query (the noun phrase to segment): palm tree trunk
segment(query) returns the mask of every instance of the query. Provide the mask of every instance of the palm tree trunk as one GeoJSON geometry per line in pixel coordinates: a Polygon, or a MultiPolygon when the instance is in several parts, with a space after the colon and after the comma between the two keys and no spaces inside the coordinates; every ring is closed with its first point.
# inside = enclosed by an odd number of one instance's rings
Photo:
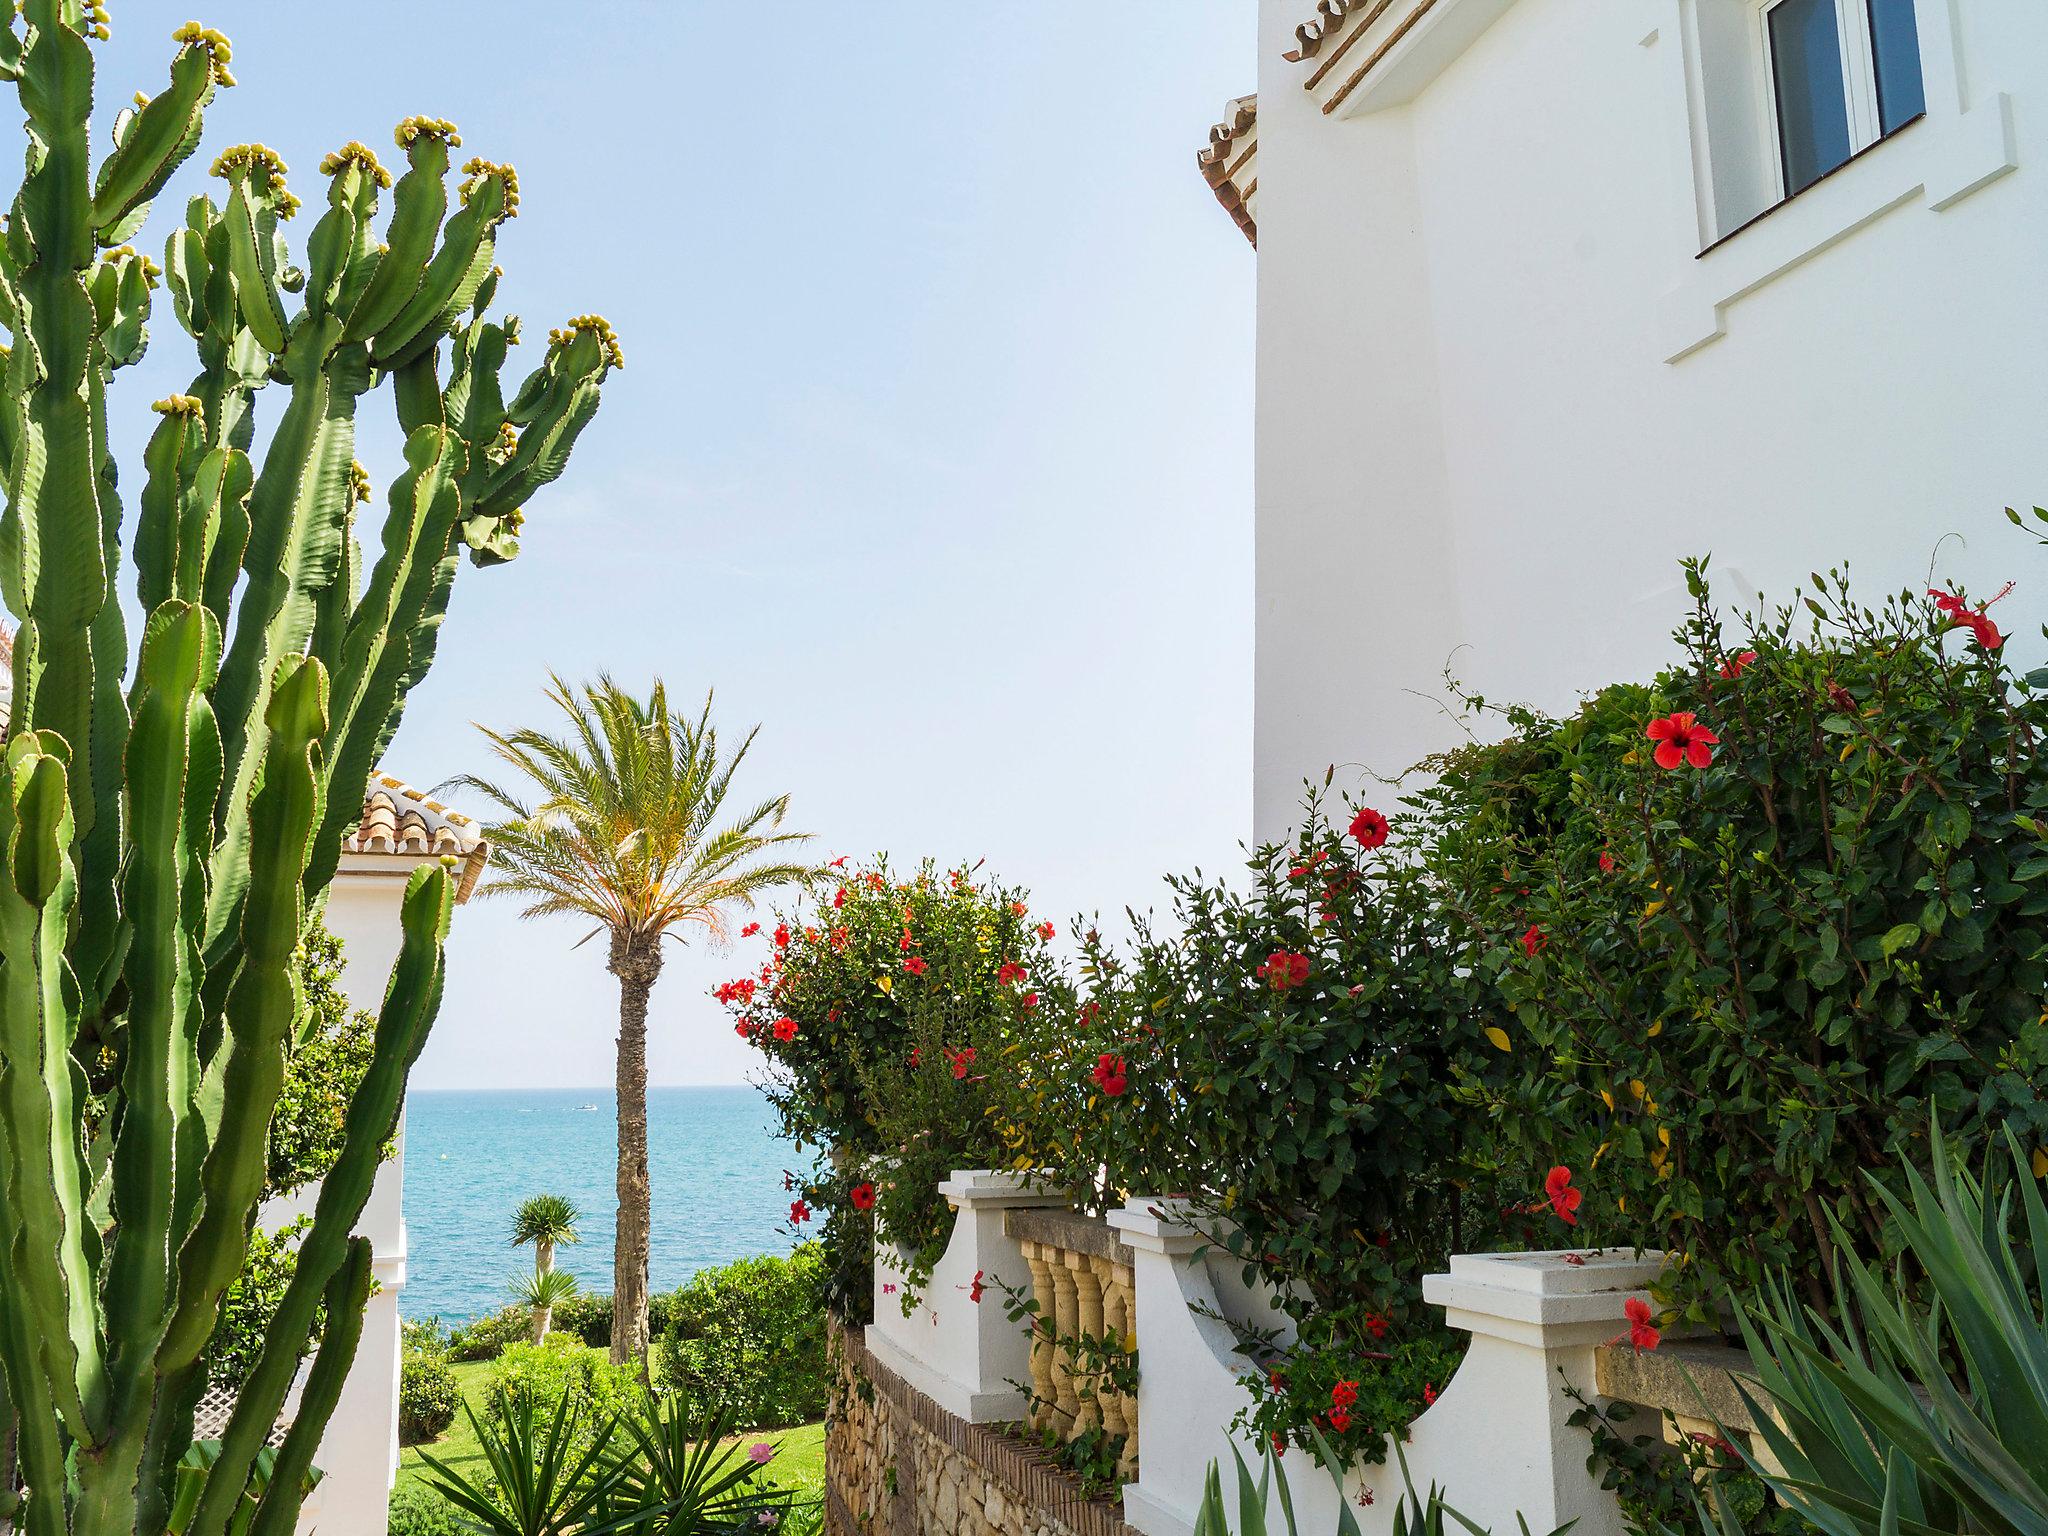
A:
{"type": "Polygon", "coordinates": [[[617,1131],[617,1203],[611,1359],[616,1364],[635,1362],[645,1379],[648,1336],[648,1285],[651,1193],[648,1165],[646,1103],[646,1024],[649,995],[663,963],[658,939],[614,934],[609,967],[620,980],[620,1014],[616,1067],[617,1131]]]}

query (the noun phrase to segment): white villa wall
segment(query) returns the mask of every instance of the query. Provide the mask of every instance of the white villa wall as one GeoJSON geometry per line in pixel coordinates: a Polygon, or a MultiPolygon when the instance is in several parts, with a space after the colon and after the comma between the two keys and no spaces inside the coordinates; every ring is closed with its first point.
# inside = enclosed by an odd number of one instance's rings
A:
{"type": "Polygon", "coordinates": [[[1274,836],[1293,822],[1302,779],[1332,763],[1392,775],[1461,737],[1441,706],[1445,664],[1481,694],[1564,710],[1581,691],[1655,670],[1686,607],[1679,557],[1710,552],[1723,600],[1789,596],[1811,571],[1849,560],[1865,598],[1924,584],[1929,570],[1987,596],[2011,576],[2021,587],[1996,613],[2019,657],[2036,658],[2048,605],[2048,556],[2004,523],[2002,507],[2048,501],[2048,293],[2048,7],[2039,0],[1918,0],[1929,115],[1703,257],[1684,51],[1691,9],[1734,0],[1516,0],[1408,104],[1325,115],[1284,53],[1311,0],[1260,0],[1255,832],[1274,836]]]}
{"type": "MultiPolygon", "coordinates": [[[[302,1525],[337,1536],[381,1536],[387,1525],[388,1496],[398,1465],[397,1394],[401,1347],[399,1308],[407,1277],[407,1235],[403,1217],[404,1125],[402,1116],[394,1155],[380,1169],[356,1232],[371,1239],[377,1291],[369,1300],[357,1356],[315,1460],[326,1476],[310,1502],[302,1525]]],[[[419,859],[406,856],[346,854],[327,899],[326,926],[343,943],[345,964],[340,984],[354,1007],[377,1014],[401,944],[400,905],[407,877],[419,859]]],[[[269,1230],[311,1211],[319,1192],[316,1184],[265,1206],[260,1221],[269,1230]]]]}

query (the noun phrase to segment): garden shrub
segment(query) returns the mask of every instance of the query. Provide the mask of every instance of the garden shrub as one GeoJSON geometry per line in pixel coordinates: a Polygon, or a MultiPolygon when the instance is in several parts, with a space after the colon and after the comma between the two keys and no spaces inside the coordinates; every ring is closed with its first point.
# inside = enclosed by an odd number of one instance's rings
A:
{"type": "MultiPolygon", "coordinates": [[[[275,1231],[253,1230],[242,1268],[223,1299],[220,1321],[206,1347],[204,1360],[210,1384],[238,1389],[256,1364],[268,1327],[296,1271],[300,1242],[311,1225],[309,1218],[301,1218],[275,1231]]],[[[316,1314],[315,1326],[301,1356],[317,1347],[325,1319],[324,1303],[316,1314]]]]}
{"type": "Polygon", "coordinates": [[[402,1351],[398,1406],[400,1443],[407,1445],[433,1441],[447,1431],[457,1414],[461,1400],[456,1378],[445,1356],[438,1352],[410,1346],[402,1351]]]}
{"type": "Polygon", "coordinates": [[[715,1405],[739,1426],[773,1428],[809,1422],[823,1416],[829,1389],[825,1323],[825,1260],[819,1244],[806,1242],[788,1256],[765,1255],[702,1271],[672,1297],[661,1362],[667,1384],[701,1402],[715,1405]]]}
{"type": "Polygon", "coordinates": [[[532,1328],[530,1311],[523,1305],[513,1304],[493,1313],[485,1314],[453,1330],[449,1336],[448,1351],[451,1359],[464,1362],[495,1360],[513,1343],[530,1341],[532,1328]]]}
{"type": "Polygon", "coordinates": [[[987,1164],[991,1137],[980,1081],[1008,1023],[1041,1007],[1052,987],[1046,950],[1052,926],[1031,915],[1021,892],[975,880],[972,870],[924,865],[909,879],[897,879],[884,860],[869,868],[844,869],[796,912],[778,915],[759,971],[719,986],[713,994],[732,1011],[737,1031],[763,1051],[772,1066],[768,1094],[796,1150],[828,1154],[791,1180],[793,1226],[822,1217],[832,1306],[857,1321],[869,1308],[872,1229],[877,1224],[925,1265],[944,1247],[952,1214],[934,1186],[952,1168],[987,1164]]]}
{"type": "Polygon", "coordinates": [[[266,1194],[288,1193],[325,1176],[341,1155],[346,1108],[372,1062],[376,1021],[368,1012],[353,1007],[339,985],[344,962],[342,944],[315,915],[302,938],[297,959],[302,1004],[286,1065],[285,1077],[269,1134],[266,1194]]]}
{"type": "MultiPolygon", "coordinates": [[[[552,1331],[572,1334],[591,1348],[608,1349],[611,1341],[612,1315],[612,1299],[610,1293],[580,1292],[555,1306],[552,1318],[552,1331]]],[[[654,1293],[649,1296],[649,1318],[650,1338],[658,1337],[666,1330],[671,1302],[671,1293],[654,1293]]]]}
{"type": "Polygon", "coordinates": [[[390,1497],[387,1530],[389,1536],[472,1536],[473,1527],[438,1491],[427,1485],[407,1484],[398,1487],[390,1497]]]}
{"type": "Polygon", "coordinates": [[[1491,1072],[1466,1070],[1467,1120],[1497,1127],[1506,1161],[1573,1169],[1582,1239],[1669,1248],[1688,1258],[1670,1277],[1672,1301],[1705,1322],[1719,1288],[1788,1267],[1814,1301],[1824,1301],[1835,1223],[1875,1252],[1895,1252],[1895,1233],[1861,1171],[1896,1170],[1914,1158],[1933,1110],[1969,1158],[2003,1125],[2033,1149],[2048,1141],[2048,1026],[2043,1026],[2048,872],[2039,819],[2048,815],[2048,768],[2038,756],[2048,702],[2003,665],[1996,625],[1958,598],[1857,606],[1843,578],[1816,579],[1811,597],[1725,637],[1700,565],[1688,568],[1696,612],[1680,633],[1687,659],[1648,684],[1610,687],[1567,721],[1511,711],[1512,741],[1444,758],[1436,786],[1417,798],[1444,893],[1443,943],[1498,999],[1491,1072]],[[1645,734],[1658,720],[1709,732],[1687,757],[1645,734]]]}
{"type": "Polygon", "coordinates": [[[481,1393],[483,1416],[493,1424],[501,1424],[524,1403],[532,1404],[537,1422],[549,1422],[565,1396],[570,1400],[586,1431],[592,1431],[638,1401],[642,1393],[636,1363],[612,1364],[606,1355],[567,1335],[553,1335],[538,1345],[523,1341],[507,1344],[488,1373],[481,1393]]]}

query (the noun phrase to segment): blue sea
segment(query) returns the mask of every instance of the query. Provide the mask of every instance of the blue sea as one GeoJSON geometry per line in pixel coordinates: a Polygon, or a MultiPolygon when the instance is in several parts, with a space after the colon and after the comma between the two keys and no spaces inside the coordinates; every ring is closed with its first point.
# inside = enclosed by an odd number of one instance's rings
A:
{"type": "MultiPolygon", "coordinates": [[[[558,1250],[557,1266],[574,1272],[587,1290],[612,1289],[616,1154],[616,1101],[609,1091],[584,1090],[416,1091],[408,1097],[404,1199],[409,1238],[409,1275],[401,1309],[409,1318],[436,1315],[451,1325],[507,1305],[514,1273],[532,1268],[531,1250],[513,1250],[507,1237],[514,1209],[526,1197],[547,1191],[568,1196],[582,1209],[581,1244],[558,1250]]],[[[656,1292],[680,1286],[699,1270],[753,1254],[787,1251],[793,1240],[783,1231],[791,1198],[782,1187],[791,1148],[773,1137],[773,1112],[756,1088],[740,1086],[650,1089],[648,1099],[652,1194],[651,1285],[656,1292]]]]}

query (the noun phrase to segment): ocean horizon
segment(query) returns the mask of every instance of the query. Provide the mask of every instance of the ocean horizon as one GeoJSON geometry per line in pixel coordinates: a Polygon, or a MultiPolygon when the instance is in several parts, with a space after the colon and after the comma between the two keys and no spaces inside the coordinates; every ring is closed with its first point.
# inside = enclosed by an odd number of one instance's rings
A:
{"type": "MultiPolygon", "coordinates": [[[[514,1275],[532,1269],[532,1250],[512,1248],[508,1232],[518,1203],[539,1192],[564,1194],[579,1206],[581,1243],[557,1250],[557,1267],[575,1274],[585,1291],[611,1291],[615,1224],[616,1100],[611,1087],[543,1089],[418,1089],[407,1095],[404,1200],[408,1239],[408,1284],[400,1302],[403,1316],[460,1323],[509,1304],[514,1275]]],[[[650,1286],[657,1293],[682,1285],[701,1269],[792,1247],[783,1177],[791,1149],[774,1137],[774,1114],[758,1088],[745,1084],[648,1089],[651,1202],[650,1286]]]]}

